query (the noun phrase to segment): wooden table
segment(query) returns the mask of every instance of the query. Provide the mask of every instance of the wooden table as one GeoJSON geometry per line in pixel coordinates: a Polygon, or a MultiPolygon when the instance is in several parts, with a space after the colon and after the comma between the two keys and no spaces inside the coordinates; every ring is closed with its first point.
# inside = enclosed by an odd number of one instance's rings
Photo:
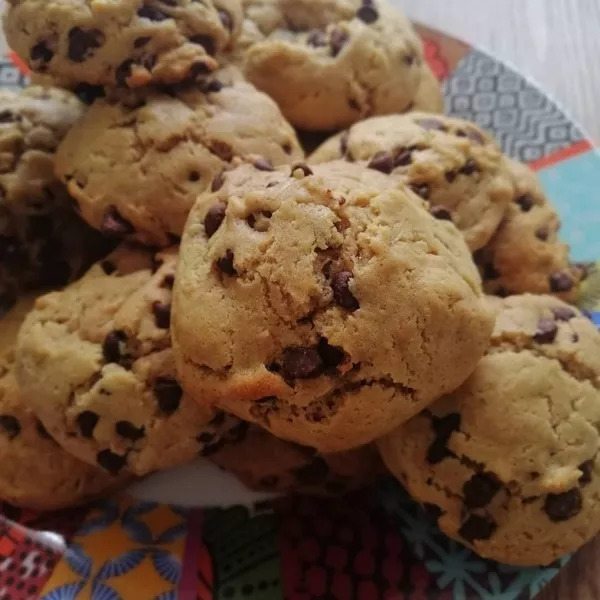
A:
{"type": "Polygon", "coordinates": [[[493,54],[515,67],[534,81],[563,107],[582,127],[589,136],[600,144],[600,111],[597,107],[600,95],[600,0],[391,0],[406,11],[411,18],[460,38],[493,54]]]}
{"type": "MultiPolygon", "coordinates": [[[[600,144],[600,11],[600,0],[393,0],[414,19],[462,39],[491,53],[514,66],[522,73],[528,76],[559,103],[582,127],[589,136],[600,144]]],[[[600,600],[600,536],[575,556],[571,562],[539,596],[538,600],[600,600]]]]}

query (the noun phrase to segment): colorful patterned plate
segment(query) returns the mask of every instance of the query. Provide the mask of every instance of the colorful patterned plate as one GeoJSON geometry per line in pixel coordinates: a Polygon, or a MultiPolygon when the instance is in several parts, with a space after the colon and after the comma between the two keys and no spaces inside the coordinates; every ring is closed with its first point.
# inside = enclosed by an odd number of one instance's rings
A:
{"type": "MultiPolygon", "coordinates": [[[[240,485],[206,465],[193,465],[148,479],[130,490],[133,496],[105,501],[95,506],[45,515],[33,514],[4,504],[0,518],[0,600],[150,599],[165,600],[326,600],[451,600],[471,599],[524,600],[533,598],[568,559],[544,569],[518,569],[482,560],[442,535],[392,481],[384,480],[379,486],[341,502],[297,498],[273,500],[246,492],[240,485]]],[[[435,31],[421,27],[427,58],[445,87],[447,113],[471,119],[493,133],[507,153],[534,166],[563,219],[563,237],[570,243],[575,261],[596,261],[600,255],[600,157],[578,128],[548,97],[520,75],[488,55],[435,31]]],[[[0,87],[19,88],[27,83],[24,71],[0,38],[0,87]]],[[[587,280],[582,303],[587,310],[600,310],[600,274],[587,280]]],[[[592,314],[600,326],[600,311],[592,314]]]]}

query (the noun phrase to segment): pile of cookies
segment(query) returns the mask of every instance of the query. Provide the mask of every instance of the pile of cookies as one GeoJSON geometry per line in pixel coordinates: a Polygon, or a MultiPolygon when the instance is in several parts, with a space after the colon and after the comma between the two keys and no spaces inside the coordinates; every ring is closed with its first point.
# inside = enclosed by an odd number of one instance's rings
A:
{"type": "Polygon", "coordinates": [[[587,269],[569,262],[568,247],[558,239],[559,219],[531,169],[504,156],[490,136],[472,123],[443,116],[440,87],[424,60],[421,44],[409,21],[385,0],[55,0],[9,0],[3,24],[9,44],[31,68],[35,84],[20,93],[0,94],[0,499],[28,507],[49,510],[85,501],[154,472],[205,456],[255,489],[337,495],[369,484],[389,470],[448,534],[485,557],[517,564],[545,564],[583,544],[600,529],[600,332],[573,304],[587,269]],[[299,141],[322,139],[310,152],[299,141]]]}

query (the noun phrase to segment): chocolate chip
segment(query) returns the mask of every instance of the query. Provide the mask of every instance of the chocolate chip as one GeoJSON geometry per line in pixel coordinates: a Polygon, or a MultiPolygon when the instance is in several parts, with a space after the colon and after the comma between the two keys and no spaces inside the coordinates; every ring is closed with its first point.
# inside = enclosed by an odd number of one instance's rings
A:
{"type": "Polygon", "coordinates": [[[477,540],[489,540],[497,528],[497,526],[495,522],[489,518],[476,515],[470,515],[466,521],[461,526],[458,532],[459,535],[468,542],[472,543],[477,540]]]}
{"type": "Polygon", "coordinates": [[[224,273],[230,276],[233,276],[237,274],[234,265],[234,255],[232,251],[228,249],[223,257],[219,258],[216,262],[216,266],[224,273]]]}
{"type": "Polygon", "coordinates": [[[88,58],[93,55],[94,50],[102,46],[105,41],[105,36],[99,29],[83,29],[79,27],[73,27],[68,34],[68,46],[67,55],[70,60],[74,62],[83,62],[88,58]]]}
{"type": "Polygon", "coordinates": [[[550,290],[555,293],[559,292],[563,292],[570,291],[573,287],[574,283],[572,278],[566,273],[562,272],[557,272],[550,275],[549,281],[550,290]]]}
{"type": "Polygon", "coordinates": [[[429,198],[430,192],[430,187],[426,182],[421,184],[410,184],[409,186],[411,190],[422,198],[426,200],[429,198]]]}
{"type": "Polygon", "coordinates": [[[356,14],[359,19],[368,24],[374,23],[379,17],[379,13],[373,6],[369,5],[362,5],[358,10],[356,14]]]}
{"type": "Polygon", "coordinates": [[[76,422],[82,437],[89,439],[93,438],[93,432],[99,420],[99,416],[95,413],[91,411],[84,411],[77,415],[76,422]]]}
{"type": "Polygon", "coordinates": [[[223,26],[229,31],[233,31],[234,24],[231,15],[227,12],[221,9],[217,11],[220,20],[223,26]]]}
{"type": "Polygon", "coordinates": [[[416,122],[418,125],[427,130],[442,131],[447,131],[447,128],[442,121],[432,118],[423,118],[421,119],[417,119],[416,122]]]}
{"type": "Polygon", "coordinates": [[[53,439],[50,435],[47,430],[44,426],[39,419],[36,419],[36,430],[39,436],[45,439],[53,439]]]}
{"type": "Polygon", "coordinates": [[[340,152],[342,156],[346,156],[346,155],[348,151],[348,145],[349,131],[346,130],[341,134],[339,139],[340,147],[340,152]]]}
{"type": "Polygon", "coordinates": [[[321,457],[317,457],[311,462],[305,466],[291,470],[294,476],[300,484],[309,485],[315,485],[320,483],[329,475],[329,467],[325,461],[321,457]]]}
{"type": "Polygon", "coordinates": [[[118,421],[115,426],[115,430],[118,435],[124,438],[135,442],[145,436],[144,427],[137,428],[135,425],[128,421],[118,421]]]}
{"type": "Polygon", "coordinates": [[[212,79],[204,84],[203,89],[204,93],[218,93],[223,89],[224,85],[222,82],[217,79],[212,79]]]}
{"type": "Polygon", "coordinates": [[[515,198],[514,202],[519,205],[520,209],[524,212],[528,212],[535,204],[535,198],[530,194],[526,193],[515,198]]]}
{"type": "Polygon", "coordinates": [[[317,348],[320,356],[323,362],[326,367],[336,367],[345,360],[345,353],[343,349],[329,344],[326,338],[320,338],[317,348]]]}
{"type": "Polygon", "coordinates": [[[209,239],[219,228],[225,217],[226,213],[226,205],[222,203],[216,203],[208,211],[204,219],[204,223],[205,233],[209,239]]]}
{"type": "Polygon", "coordinates": [[[199,35],[190,36],[189,40],[193,43],[202,46],[207,53],[211,56],[215,55],[217,49],[216,44],[213,38],[207,35],[199,34],[199,35]]]}
{"type": "Polygon", "coordinates": [[[161,287],[165,289],[173,289],[175,281],[175,275],[173,274],[166,274],[161,283],[161,287]]]}
{"type": "Polygon", "coordinates": [[[426,515],[435,521],[436,521],[443,515],[443,511],[439,506],[428,503],[423,503],[421,506],[426,515]]]}
{"type": "Polygon", "coordinates": [[[393,170],[394,164],[394,160],[391,154],[385,151],[377,152],[369,162],[367,166],[372,169],[377,170],[383,173],[388,174],[393,170]]]}
{"type": "Polygon", "coordinates": [[[298,163],[294,163],[291,167],[291,171],[290,176],[292,176],[293,177],[296,170],[301,170],[303,174],[304,177],[308,176],[313,175],[313,171],[312,170],[306,163],[300,162],[298,163]]]}
{"type": "Polygon", "coordinates": [[[127,339],[126,333],[120,330],[116,330],[108,333],[103,342],[102,347],[103,357],[107,363],[120,363],[124,355],[123,353],[125,349],[124,346],[127,339]]]}
{"type": "Polygon", "coordinates": [[[155,301],[152,305],[152,309],[154,314],[155,322],[156,326],[161,329],[169,329],[171,320],[171,305],[159,301],[155,301]]]}
{"type": "Polygon", "coordinates": [[[225,421],[226,416],[224,412],[220,410],[219,410],[217,411],[216,411],[215,415],[210,422],[211,425],[217,426],[222,425],[225,421]]]}
{"type": "Polygon", "coordinates": [[[331,284],[334,298],[337,304],[349,310],[353,311],[358,310],[360,306],[358,301],[352,293],[349,287],[349,283],[353,278],[353,274],[348,271],[342,271],[337,273],[332,277],[331,284]]]}
{"type": "Polygon", "coordinates": [[[321,373],[323,366],[323,362],[317,349],[308,347],[289,347],[284,350],[282,369],[284,376],[289,379],[299,379],[316,377],[321,373]]]}
{"type": "Polygon", "coordinates": [[[485,142],[485,137],[478,131],[470,128],[466,130],[466,137],[472,141],[482,146],[485,142]]]}
{"type": "Polygon", "coordinates": [[[14,122],[18,120],[18,116],[10,110],[7,109],[5,110],[0,111],[0,123],[10,123],[14,122]]]}
{"type": "Polygon", "coordinates": [[[122,237],[133,232],[134,230],[133,226],[126,220],[122,217],[114,206],[112,206],[107,208],[101,223],[100,226],[100,231],[109,237],[122,237]]]}
{"type": "Polygon", "coordinates": [[[549,233],[547,228],[545,227],[541,227],[535,231],[535,237],[540,240],[543,241],[547,241],[549,236],[549,233]]]}
{"type": "Polygon", "coordinates": [[[196,182],[200,180],[201,176],[199,172],[196,170],[191,170],[188,174],[188,181],[192,182],[196,182]]]}
{"type": "Polygon", "coordinates": [[[224,182],[224,173],[222,170],[220,173],[216,175],[212,181],[211,186],[211,192],[215,192],[219,190],[223,186],[224,182]]]}
{"type": "Polygon", "coordinates": [[[437,464],[441,462],[446,458],[454,455],[448,450],[447,445],[447,440],[440,438],[435,438],[428,448],[427,455],[426,457],[429,464],[437,464]]]}
{"type": "Polygon", "coordinates": [[[444,206],[441,205],[431,206],[430,211],[431,215],[440,220],[445,220],[452,221],[452,214],[450,210],[444,206]]]}
{"type": "Polygon", "coordinates": [[[580,511],[582,507],[582,497],[579,488],[572,488],[566,492],[557,494],[548,494],[544,504],[544,510],[552,522],[560,522],[568,520],[577,515],[580,511]]]}
{"type": "Polygon", "coordinates": [[[159,22],[165,20],[169,18],[169,16],[157,9],[150,6],[143,6],[137,11],[138,17],[146,18],[150,20],[155,22],[159,22]]]}
{"type": "Polygon", "coordinates": [[[470,478],[463,486],[464,503],[467,508],[472,509],[484,507],[490,503],[493,498],[501,488],[501,484],[493,473],[477,473],[470,478]]]}
{"type": "Polygon", "coordinates": [[[306,43],[310,46],[315,47],[323,47],[327,45],[327,40],[326,35],[321,31],[317,30],[313,30],[309,32],[309,33],[306,39],[306,43]]]}
{"type": "Polygon", "coordinates": [[[591,482],[593,473],[594,465],[594,459],[587,460],[578,467],[582,474],[579,478],[579,482],[582,486],[586,486],[591,482]]]}
{"type": "Polygon", "coordinates": [[[133,44],[134,48],[138,49],[143,47],[151,40],[151,36],[142,36],[135,39],[133,44]]]}
{"type": "Polygon", "coordinates": [[[560,321],[568,321],[577,316],[576,312],[572,309],[567,307],[562,306],[558,306],[551,309],[552,312],[555,318],[560,321]]]}
{"type": "Polygon", "coordinates": [[[330,42],[331,54],[334,58],[339,54],[344,47],[348,41],[349,37],[347,33],[343,30],[336,27],[331,30],[330,36],[330,42]]]}
{"type": "Polygon", "coordinates": [[[15,417],[11,415],[0,415],[0,427],[8,436],[11,440],[18,436],[21,430],[21,426],[19,420],[15,417]]]}
{"type": "Polygon", "coordinates": [[[541,318],[538,322],[536,331],[533,337],[534,341],[541,344],[550,343],[554,342],[558,331],[558,327],[556,323],[553,319],[541,318]]]}
{"type": "Polygon", "coordinates": [[[248,216],[246,220],[248,224],[248,226],[257,231],[263,232],[267,231],[269,226],[269,222],[268,222],[272,215],[271,211],[258,211],[248,216]]]}
{"type": "Polygon", "coordinates": [[[253,166],[259,170],[264,171],[270,172],[275,170],[273,166],[270,161],[263,157],[260,157],[253,161],[253,166]]]}
{"type": "Polygon", "coordinates": [[[183,391],[180,385],[175,379],[166,377],[159,377],[155,380],[153,390],[158,403],[159,409],[165,414],[170,415],[174,413],[179,407],[183,395],[183,391]]]}
{"type": "Polygon", "coordinates": [[[131,76],[133,65],[134,67],[135,61],[132,59],[127,59],[120,64],[115,70],[115,78],[116,82],[119,87],[127,87],[127,79],[131,76]]]}
{"type": "Polygon", "coordinates": [[[106,449],[99,452],[96,457],[97,464],[113,475],[117,475],[126,463],[126,456],[118,455],[107,449],[106,449]]]}
{"type": "Polygon", "coordinates": [[[447,457],[453,456],[452,452],[447,448],[447,444],[453,432],[459,429],[461,419],[459,413],[452,413],[443,417],[438,417],[432,416],[431,424],[435,434],[435,438],[430,445],[427,452],[427,461],[431,464],[437,464],[447,457]]]}
{"type": "Polygon", "coordinates": [[[453,170],[445,173],[445,178],[448,183],[452,183],[456,178],[458,174],[457,170],[453,170]]]}
{"type": "Polygon", "coordinates": [[[110,275],[114,273],[117,269],[116,265],[108,260],[105,260],[101,262],[101,267],[103,271],[106,275],[110,275]]]}
{"type": "Polygon", "coordinates": [[[45,67],[42,66],[51,61],[54,56],[54,52],[49,46],[47,41],[40,41],[31,48],[30,53],[30,60],[34,63],[36,63],[34,66],[37,70],[41,70],[45,67]],[[38,64],[37,63],[42,63],[42,65],[38,64]]]}
{"type": "Polygon", "coordinates": [[[460,170],[459,172],[466,175],[471,175],[479,170],[479,168],[476,162],[472,159],[468,159],[464,165],[460,170]]]}
{"type": "Polygon", "coordinates": [[[393,165],[395,167],[402,166],[406,166],[412,163],[412,150],[407,148],[401,148],[396,151],[394,156],[393,165]]]}
{"type": "Polygon", "coordinates": [[[203,61],[197,61],[190,66],[186,79],[186,82],[194,82],[199,78],[208,75],[211,71],[208,65],[203,61]]]}

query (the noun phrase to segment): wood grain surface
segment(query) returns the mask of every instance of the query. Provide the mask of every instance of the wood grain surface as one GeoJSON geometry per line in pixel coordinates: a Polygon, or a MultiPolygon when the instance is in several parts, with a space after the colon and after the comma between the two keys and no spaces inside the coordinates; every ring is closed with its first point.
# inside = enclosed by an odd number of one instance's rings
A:
{"type": "MultiPolygon", "coordinates": [[[[600,0],[393,0],[413,19],[457,37],[494,55],[510,64],[534,81],[561,105],[593,140],[600,144],[600,0]]],[[[579,551],[548,587],[543,590],[536,600],[600,600],[600,536],[579,551]]]]}
{"type": "Polygon", "coordinates": [[[600,0],[392,0],[412,18],[460,38],[491,53],[513,66],[534,81],[570,115],[596,143],[600,144],[600,22],[600,0]]]}

